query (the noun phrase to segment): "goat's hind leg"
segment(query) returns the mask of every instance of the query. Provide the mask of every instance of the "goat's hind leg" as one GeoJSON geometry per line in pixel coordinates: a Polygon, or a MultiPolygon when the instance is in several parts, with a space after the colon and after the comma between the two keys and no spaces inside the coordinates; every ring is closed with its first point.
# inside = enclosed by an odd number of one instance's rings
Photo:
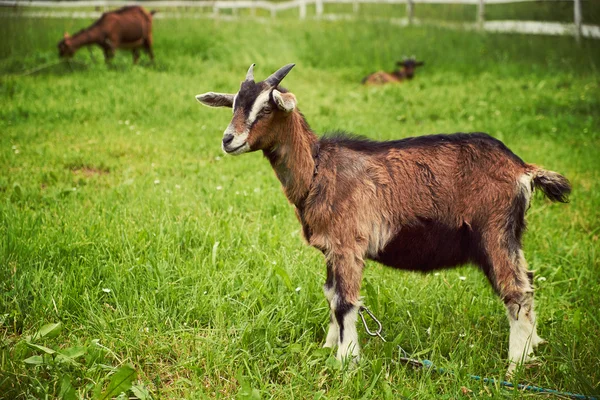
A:
{"type": "Polygon", "coordinates": [[[140,56],[139,49],[140,48],[134,48],[133,50],[132,48],[133,62],[135,64],[137,64],[140,56]]]}
{"type": "Polygon", "coordinates": [[[491,253],[490,257],[491,267],[489,271],[490,280],[505,304],[510,325],[509,348],[508,356],[510,364],[507,374],[510,375],[518,365],[532,360],[533,348],[544,341],[536,333],[536,318],[534,310],[534,294],[531,276],[531,272],[527,270],[527,265],[520,249],[512,252],[508,249],[495,248],[491,253]]]}

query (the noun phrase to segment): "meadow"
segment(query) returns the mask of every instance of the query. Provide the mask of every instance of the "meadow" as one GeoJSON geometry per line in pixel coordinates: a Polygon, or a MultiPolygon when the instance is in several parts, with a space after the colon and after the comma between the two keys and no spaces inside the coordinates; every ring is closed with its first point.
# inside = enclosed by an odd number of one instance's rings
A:
{"type": "Polygon", "coordinates": [[[208,91],[235,92],[250,63],[256,63],[255,76],[260,80],[288,62],[296,62],[284,85],[297,95],[298,105],[316,133],[340,129],[380,140],[436,133],[484,131],[501,140],[524,160],[559,172],[570,178],[573,188],[570,204],[554,204],[537,194],[529,211],[523,250],[534,271],[540,335],[549,341],[539,350],[537,363],[516,373],[517,382],[579,393],[600,395],[600,42],[585,40],[578,47],[572,38],[487,34],[422,27],[407,28],[365,21],[328,22],[281,19],[266,21],[157,20],[154,25],[156,64],[151,65],[143,53],[140,65],[132,66],[130,52],[120,52],[109,67],[103,63],[100,50],[78,52],[72,65],[57,62],[57,43],[64,31],[74,32],[91,20],[2,18],[0,25],[0,173],[0,399],[89,398],[135,397],[142,399],[260,398],[289,399],[401,399],[516,398],[537,396],[469,380],[468,373],[502,379],[507,368],[508,324],[503,305],[480,272],[471,265],[427,275],[395,271],[368,261],[362,289],[365,304],[381,319],[387,345],[359,330],[364,356],[355,369],[341,367],[330,350],[323,349],[329,309],[321,291],[326,272],[321,254],[304,243],[299,225],[268,162],[258,153],[227,158],[219,146],[231,112],[200,106],[193,96],[208,91]],[[366,73],[389,68],[403,56],[413,54],[425,63],[412,82],[386,87],[363,87],[359,82],[366,73]],[[455,375],[416,370],[397,362],[397,344],[418,358],[427,358],[455,375]]]}

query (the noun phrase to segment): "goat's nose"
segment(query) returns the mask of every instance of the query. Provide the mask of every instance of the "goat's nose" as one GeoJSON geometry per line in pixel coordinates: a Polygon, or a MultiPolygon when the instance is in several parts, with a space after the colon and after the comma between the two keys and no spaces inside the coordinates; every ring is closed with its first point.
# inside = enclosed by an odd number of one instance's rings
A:
{"type": "Polygon", "coordinates": [[[225,134],[222,141],[224,146],[226,146],[232,142],[234,138],[234,135],[232,134],[225,134]]]}

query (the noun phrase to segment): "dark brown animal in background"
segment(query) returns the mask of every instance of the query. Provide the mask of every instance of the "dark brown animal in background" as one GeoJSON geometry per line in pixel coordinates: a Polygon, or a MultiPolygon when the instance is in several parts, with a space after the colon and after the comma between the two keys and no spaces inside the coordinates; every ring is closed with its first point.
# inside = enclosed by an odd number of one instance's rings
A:
{"type": "Polygon", "coordinates": [[[132,49],[134,64],[139,60],[139,49],[143,48],[148,54],[151,60],[155,60],[152,48],[152,17],[156,11],[147,12],[144,8],[137,6],[127,6],[117,10],[105,13],[91,26],[78,32],[71,37],[67,32],[58,44],[59,58],[71,58],[80,47],[96,44],[102,48],[107,62],[114,57],[115,49],[132,49]]]}
{"type": "Polygon", "coordinates": [[[534,189],[539,189],[552,201],[566,202],[571,189],[568,180],[559,174],[525,162],[498,140],[484,133],[422,136],[384,142],[378,142],[340,134],[318,139],[297,107],[296,97],[278,85],[295,64],[288,64],[262,82],[255,82],[252,64],[236,95],[210,92],[197,96],[198,101],[208,106],[233,108],[233,117],[223,136],[222,147],[227,154],[236,155],[260,150],[270,162],[288,199],[295,207],[306,240],[324,254],[327,267],[324,291],[330,307],[330,326],[325,342],[326,347],[338,346],[337,358],[358,358],[359,344],[355,323],[361,303],[359,293],[366,258],[394,268],[424,272],[471,263],[480,268],[506,306],[510,327],[508,352],[510,373],[519,364],[528,360],[536,346],[542,342],[537,332],[533,293],[533,272],[529,271],[522,249],[522,236],[525,230],[525,212],[529,207],[534,189]]]}
{"type": "Polygon", "coordinates": [[[399,61],[395,64],[400,68],[390,73],[379,71],[371,74],[362,79],[362,83],[370,85],[379,85],[389,83],[396,83],[411,79],[414,77],[415,69],[420,66],[424,65],[424,62],[418,62],[413,58],[406,58],[402,61],[399,61]]]}

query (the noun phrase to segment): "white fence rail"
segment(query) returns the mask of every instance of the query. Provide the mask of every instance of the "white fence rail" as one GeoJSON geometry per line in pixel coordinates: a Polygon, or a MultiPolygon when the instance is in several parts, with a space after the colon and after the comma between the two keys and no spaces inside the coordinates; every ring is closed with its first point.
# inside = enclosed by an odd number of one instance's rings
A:
{"type": "MultiPolygon", "coordinates": [[[[93,8],[101,10],[135,4],[150,8],[172,9],[181,8],[205,8],[212,9],[212,17],[219,17],[220,10],[227,9],[235,10],[244,9],[251,9],[253,16],[256,9],[262,9],[268,11],[274,18],[279,11],[294,9],[299,9],[299,16],[302,20],[307,17],[307,5],[315,5],[315,18],[327,18],[336,19],[335,15],[324,15],[323,4],[352,4],[354,14],[358,13],[360,4],[397,4],[406,6],[407,18],[400,23],[404,24],[423,23],[414,18],[415,4],[446,4],[477,5],[475,24],[445,23],[441,21],[436,22],[451,27],[476,28],[482,30],[494,32],[508,32],[559,35],[574,35],[579,42],[581,37],[600,39],[600,26],[590,25],[584,25],[582,21],[581,0],[543,0],[552,3],[567,1],[573,3],[573,10],[574,22],[570,24],[551,22],[523,21],[485,21],[485,5],[489,5],[528,2],[540,0],[292,0],[278,3],[262,0],[209,0],[193,1],[185,0],[163,1],[130,1],[82,0],[73,1],[9,0],[0,0],[0,10],[25,8],[62,9],[93,8]]],[[[100,16],[97,12],[75,12],[38,11],[18,13],[20,15],[34,17],[53,17],[62,18],[66,17],[85,18],[100,16]]],[[[184,18],[187,14],[174,12],[158,14],[158,18],[184,18]]],[[[13,11],[10,15],[16,15],[13,11]]]]}

